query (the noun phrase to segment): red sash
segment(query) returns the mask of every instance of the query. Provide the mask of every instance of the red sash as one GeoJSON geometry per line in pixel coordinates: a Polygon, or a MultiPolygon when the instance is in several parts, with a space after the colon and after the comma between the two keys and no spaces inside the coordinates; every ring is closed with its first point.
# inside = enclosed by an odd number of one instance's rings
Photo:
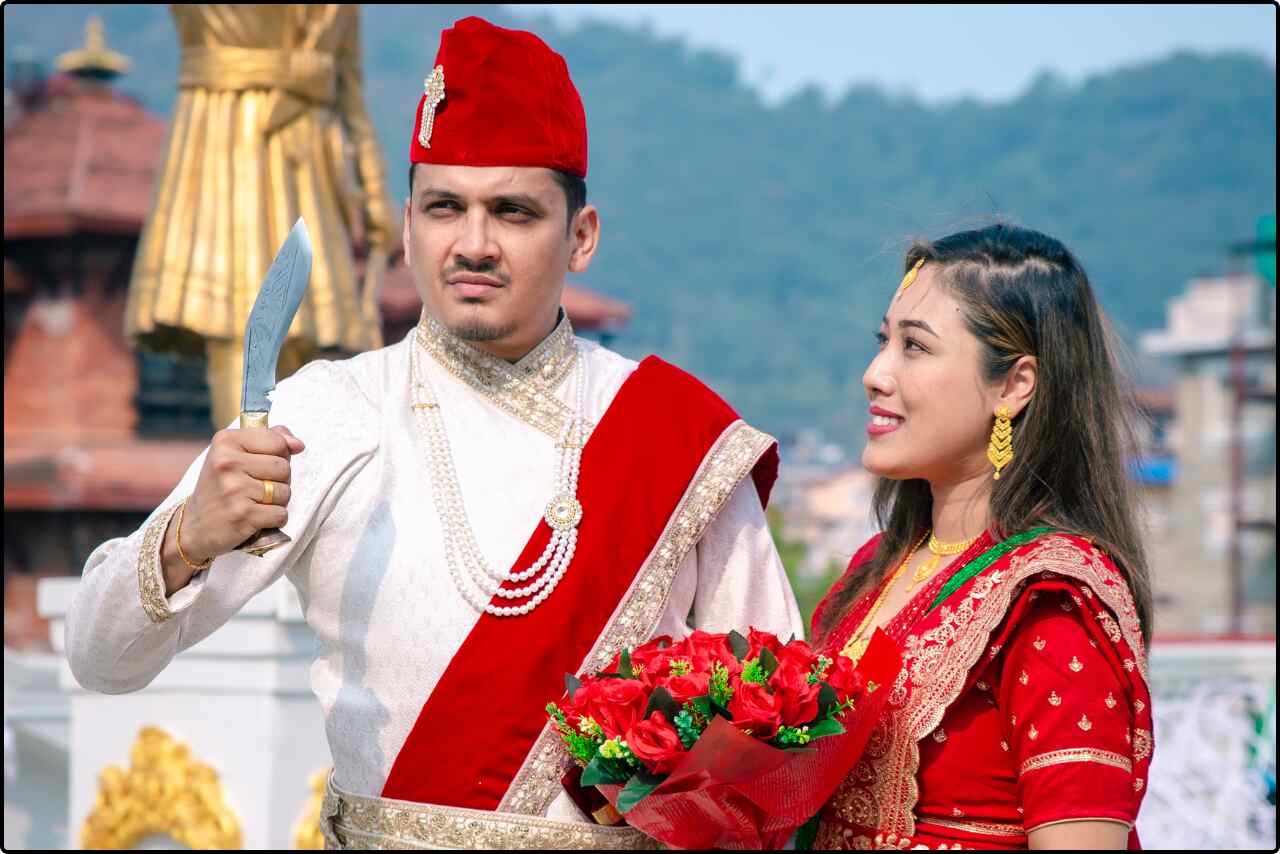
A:
{"type": "MultiPolygon", "coordinates": [[[[482,615],[428,698],[395,761],[382,792],[384,798],[486,810],[496,809],[546,722],[545,705],[563,694],[563,676],[579,668],[655,545],[709,451],[738,416],[722,399],[692,376],[652,355],[644,360],[623,385],[583,450],[578,492],[584,508],[574,561],[553,594],[530,614],[511,619],[482,615]]],[[[753,476],[762,504],[766,504],[778,467],[776,444],[754,465],[753,476]]],[[[543,519],[515,564],[525,567],[540,556],[552,532],[543,519]]]]}

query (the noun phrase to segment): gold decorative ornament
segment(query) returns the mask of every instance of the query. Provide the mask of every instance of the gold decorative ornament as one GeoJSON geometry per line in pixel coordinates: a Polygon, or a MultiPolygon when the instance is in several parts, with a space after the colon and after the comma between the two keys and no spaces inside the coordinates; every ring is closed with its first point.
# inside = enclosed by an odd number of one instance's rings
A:
{"type": "Polygon", "coordinates": [[[218,775],[211,767],[193,759],[187,746],[177,742],[159,728],[149,726],[142,729],[130,752],[131,766],[128,772],[111,765],[102,771],[96,803],[81,829],[80,846],[85,849],[125,850],[134,848],[147,837],[164,834],[188,849],[235,850],[243,846],[240,821],[225,803],[218,775]]]}
{"type": "Polygon", "coordinates": [[[268,505],[273,504],[274,494],[274,482],[270,480],[262,480],[264,491],[263,504],[268,505]]]}
{"type": "Polygon", "coordinates": [[[907,592],[911,593],[916,586],[931,577],[939,566],[942,557],[947,556],[953,557],[966,551],[977,540],[976,536],[965,541],[951,544],[941,542],[931,533],[928,540],[928,548],[932,556],[914,571],[910,582],[907,587],[907,592]]]}
{"type": "Polygon", "coordinates": [[[436,66],[429,77],[424,80],[424,85],[426,101],[423,106],[421,122],[418,140],[423,147],[430,148],[430,140],[433,129],[435,112],[439,104],[445,97],[444,71],[442,66],[436,66]]]}
{"type": "Polygon", "coordinates": [[[904,276],[900,284],[899,293],[905,292],[915,281],[921,268],[925,262],[925,258],[920,258],[916,263],[904,276]]]}
{"type": "Polygon", "coordinates": [[[320,826],[321,810],[327,782],[331,769],[322,769],[315,772],[309,777],[308,784],[310,794],[293,828],[293,850],[325,850],[323,833],[320,826]]]}
{"type": "Polygon", "coordinates": [[[132,61],[126,56],[109,49],[106,43],[104,26],[101,18],[95,15],[90,17],[86,25],[85,42],[82,48],[58,56],[56,67],[59,72],[109,74],[113,76],[126,73],[132,67],[132,61]]]}
{"type": "Polygon", "coordinates": [[[1008,408],[1001,406],[996,413],[991,438],[987,454],[987,458],[995,468],[994,479],[998,481],[1002,469],[1013,459],[1011,415],[1008,408]]]}

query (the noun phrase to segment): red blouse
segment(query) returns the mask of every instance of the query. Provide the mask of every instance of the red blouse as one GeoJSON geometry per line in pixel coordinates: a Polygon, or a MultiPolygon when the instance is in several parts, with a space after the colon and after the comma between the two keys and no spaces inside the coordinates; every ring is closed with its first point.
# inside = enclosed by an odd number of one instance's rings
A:
{"type": "MultiPolygon", "coordinates": [[[[1064,549],[1055,546],[1044,571],[1036,572],[1034,542],[995,563],[981,574],[998,573],[989,585],[1016,584],[1008,593],[1009,604],[985,638],[950,644],[941,655],[972,647],[979,659],[967,668],[959,694],[942,711],[939,724],[919,739],[917,768],[864,762],[825,815],[819,847],[902,846],[1026,848],[1028,832],[1061,821],[1107,818],[1133,826],[1142,799],[1152,748],[1150,698],[1138,664],[1143,659],[1130,646],[1114,612],[1103,603],[1085,571],[1072,578],[1073,567],[1060,561],[1064,549]],[[864,826],[868,816],[884,817],[892,811],[864,805],[894,790],[871,778],[879,774],[915,774],[918,795],[911,810],[914,829],[882,821],[878,827],[864,826]]],[[[928,609],[946,580],[940,576],[924,587],[886,630],[910,655],[927,627],[942,620],[928,609]]],[[[1105,587],[1109,599],[1128,588],[1113,565],[1084,541],[1071,538],[1072,547],[1091,550],[1085,563],[1096,573],[1113,573],[1105,587]]],[[[952,609],[981,607],[987,594],[970,582],[945,602],[952,609]]],[[[840,650],[852,620],[860,620],[871,591],[827,637],[827,649],[840,650]]],[[[922,714],[908,702],[881,721],[886,728],[907,726],[922,714]]],[[[957,569],[993,545],[985,536],[951,566],[957,569]]],[[[848,571],[858,571],[874,552],[875,540],[857,554],[848,571]]],[[[957,618],[955,634],[980,630],[957,618]]],[[[931,679],[928,668],[915,671],[922,685],[931,679]]],[[[1138,847],[1137,835],[1130,830],[1130,848],[1138,847]]],[[[948,663],[939,659],[934,669],[945,669],[948,663]]]]}

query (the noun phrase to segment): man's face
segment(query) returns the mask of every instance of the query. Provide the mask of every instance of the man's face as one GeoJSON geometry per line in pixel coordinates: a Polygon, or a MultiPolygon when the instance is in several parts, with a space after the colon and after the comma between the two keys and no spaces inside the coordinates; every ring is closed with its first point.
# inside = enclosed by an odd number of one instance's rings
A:
{"type": "Polygon", "coordinates": [[[593,207],[584,208],[567,224],[567,199],[552,170],[536,167],[478,167],[419,164],[415,169],[405,217],[404,242],[406,257],[427,312],[457,335],[502,358],[514,360],[529,352],[555,325],[566,273],[586,271],[598,237],[598,217],[593,207]]]}

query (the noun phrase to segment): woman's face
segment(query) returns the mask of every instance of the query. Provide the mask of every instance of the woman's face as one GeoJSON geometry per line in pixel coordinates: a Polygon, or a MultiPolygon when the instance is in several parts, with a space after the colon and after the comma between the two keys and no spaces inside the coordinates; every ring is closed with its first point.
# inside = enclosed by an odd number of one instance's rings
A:
{"type": "Polygon", "coordinates": [[[960,481],[982,474],[989,466],[984,458],[996,409],[1000,406],[1003,383],[987,383],[982,375],[980,342],[966,327],[962,306],[939,281],[941,269],[937,263],[923,265],[913,285],[895,295],[877,334],[879,351],[862,376],[869,400],[868,440],[861,461],[871,473],[897,480],[924,479],[934,484],[960,481]]]}

